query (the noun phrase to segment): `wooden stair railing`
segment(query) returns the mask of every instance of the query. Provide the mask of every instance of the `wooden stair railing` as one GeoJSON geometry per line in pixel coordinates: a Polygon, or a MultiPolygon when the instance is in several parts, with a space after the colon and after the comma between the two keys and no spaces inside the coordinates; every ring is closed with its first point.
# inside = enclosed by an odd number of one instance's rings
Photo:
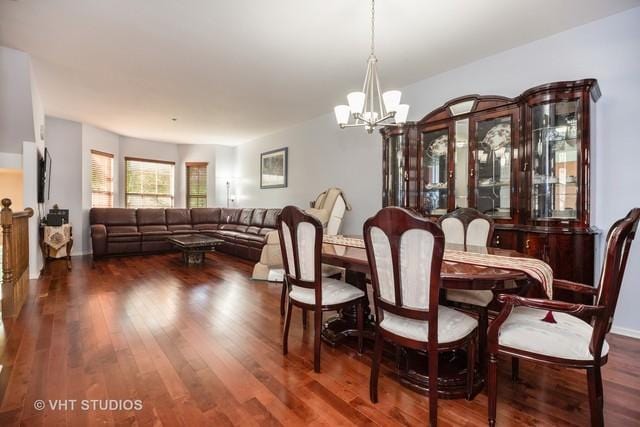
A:
{"type": "Polygon", "coordinates": [[[0,224],[2,228],[2,308],[2,318],[17,317],[27,296],[29,279],[29,218],[33,216],[33,209],[27,208],[21,212],[14,212],[10,209],[11,199],[6,198],[1,200],[2,209],[0,213],[0,224]]]}

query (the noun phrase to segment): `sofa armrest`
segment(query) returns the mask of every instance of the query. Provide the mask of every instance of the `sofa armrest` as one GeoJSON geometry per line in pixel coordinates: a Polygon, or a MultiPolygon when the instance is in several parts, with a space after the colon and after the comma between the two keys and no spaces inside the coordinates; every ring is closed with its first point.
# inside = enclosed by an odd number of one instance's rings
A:
{"type": "Polygon", "coordinates": [[[106,226],[103,224],[95,224],[91,226],[91,231],[92,249],[94,257],[104,255],[107,253],[107,237],[106,226]]]}

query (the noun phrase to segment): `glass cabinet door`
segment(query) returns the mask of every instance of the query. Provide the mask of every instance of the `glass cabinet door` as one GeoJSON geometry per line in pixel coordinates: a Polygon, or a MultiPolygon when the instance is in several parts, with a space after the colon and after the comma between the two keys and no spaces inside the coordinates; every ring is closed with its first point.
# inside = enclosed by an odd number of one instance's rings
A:
{"type": "Polygon", "coordinates": [[[404,134],[391,135],[386,141],[383,153],[383,167],[385,171],[384,175],[383,190],[383,206],[405,206],[406,198],[406,176],[407,172],[405,168],[406,138],[404,134]]]}
{"type": "Polygon", "coordinates": [[[422,196],[421,205],[422,209],[433,215],[441,215],[447,213],[449,190],[448,174],[449,146],[449,128],[435,130],[422,132],[422,196]]]}
{"type": "Polygon", "coordinates": [[[517,128],[514,124],[514,117],[511,113],[505,116],[475,120],[473,124],[474,140],[474,162],[470,174],[475,190],[474,196],[476,209],[488,215],[498,218],[503,217],[507,218],[511,216],[512,158],[512,151],[514,144],[511,136],[516,137],[517,128]]]}
{"type": "Polygon", "coordinates": [[[578,99],[538,105],[531,108],[532,174],[531,211],[532,219],[536,220],[555,219],[566,220],[577,219],[578,213],[579,175],[580,171],[579,159],[580,143],[578,132],[579,113],[580,108],[578,99]]]}

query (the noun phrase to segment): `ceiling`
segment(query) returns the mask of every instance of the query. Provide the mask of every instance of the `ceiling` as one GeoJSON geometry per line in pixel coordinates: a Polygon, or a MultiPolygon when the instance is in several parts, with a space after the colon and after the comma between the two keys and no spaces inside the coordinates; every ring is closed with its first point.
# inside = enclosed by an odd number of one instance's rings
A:
{"type": "MultiPolygon", "coordinates": [[[[332,111],[334,105],[345,102],[346,92],[360,89],[368,57],[369,2],[365,0],[275,0],[267,1],[245,0],[106,0],[0,0],[0,44],[29,53],[47,114],[89,123],[124,135],[183,143],[238,144],[332,111]]],[[[378,0],[376,7],[376,50],[382,82],[387,89],[400,87],[497,52],[639,5],[640,0],[465,0],[378,0]]]]}

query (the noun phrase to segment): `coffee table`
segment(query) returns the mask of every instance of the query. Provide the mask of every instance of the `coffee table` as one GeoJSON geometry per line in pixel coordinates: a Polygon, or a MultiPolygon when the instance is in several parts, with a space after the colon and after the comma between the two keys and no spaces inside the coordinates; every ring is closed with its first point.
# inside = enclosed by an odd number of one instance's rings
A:
{"type": "Polygon", "coordinates": [[[205,253],[213,251],[217,245],[224,243],[224,241],[220,239],[203,235],[194,235],[189,234],[185,235],[180,235],[167,238],[170,243],[182,251],[184,264],[189,265],[202,264],[205,259],[205,253]]]}

